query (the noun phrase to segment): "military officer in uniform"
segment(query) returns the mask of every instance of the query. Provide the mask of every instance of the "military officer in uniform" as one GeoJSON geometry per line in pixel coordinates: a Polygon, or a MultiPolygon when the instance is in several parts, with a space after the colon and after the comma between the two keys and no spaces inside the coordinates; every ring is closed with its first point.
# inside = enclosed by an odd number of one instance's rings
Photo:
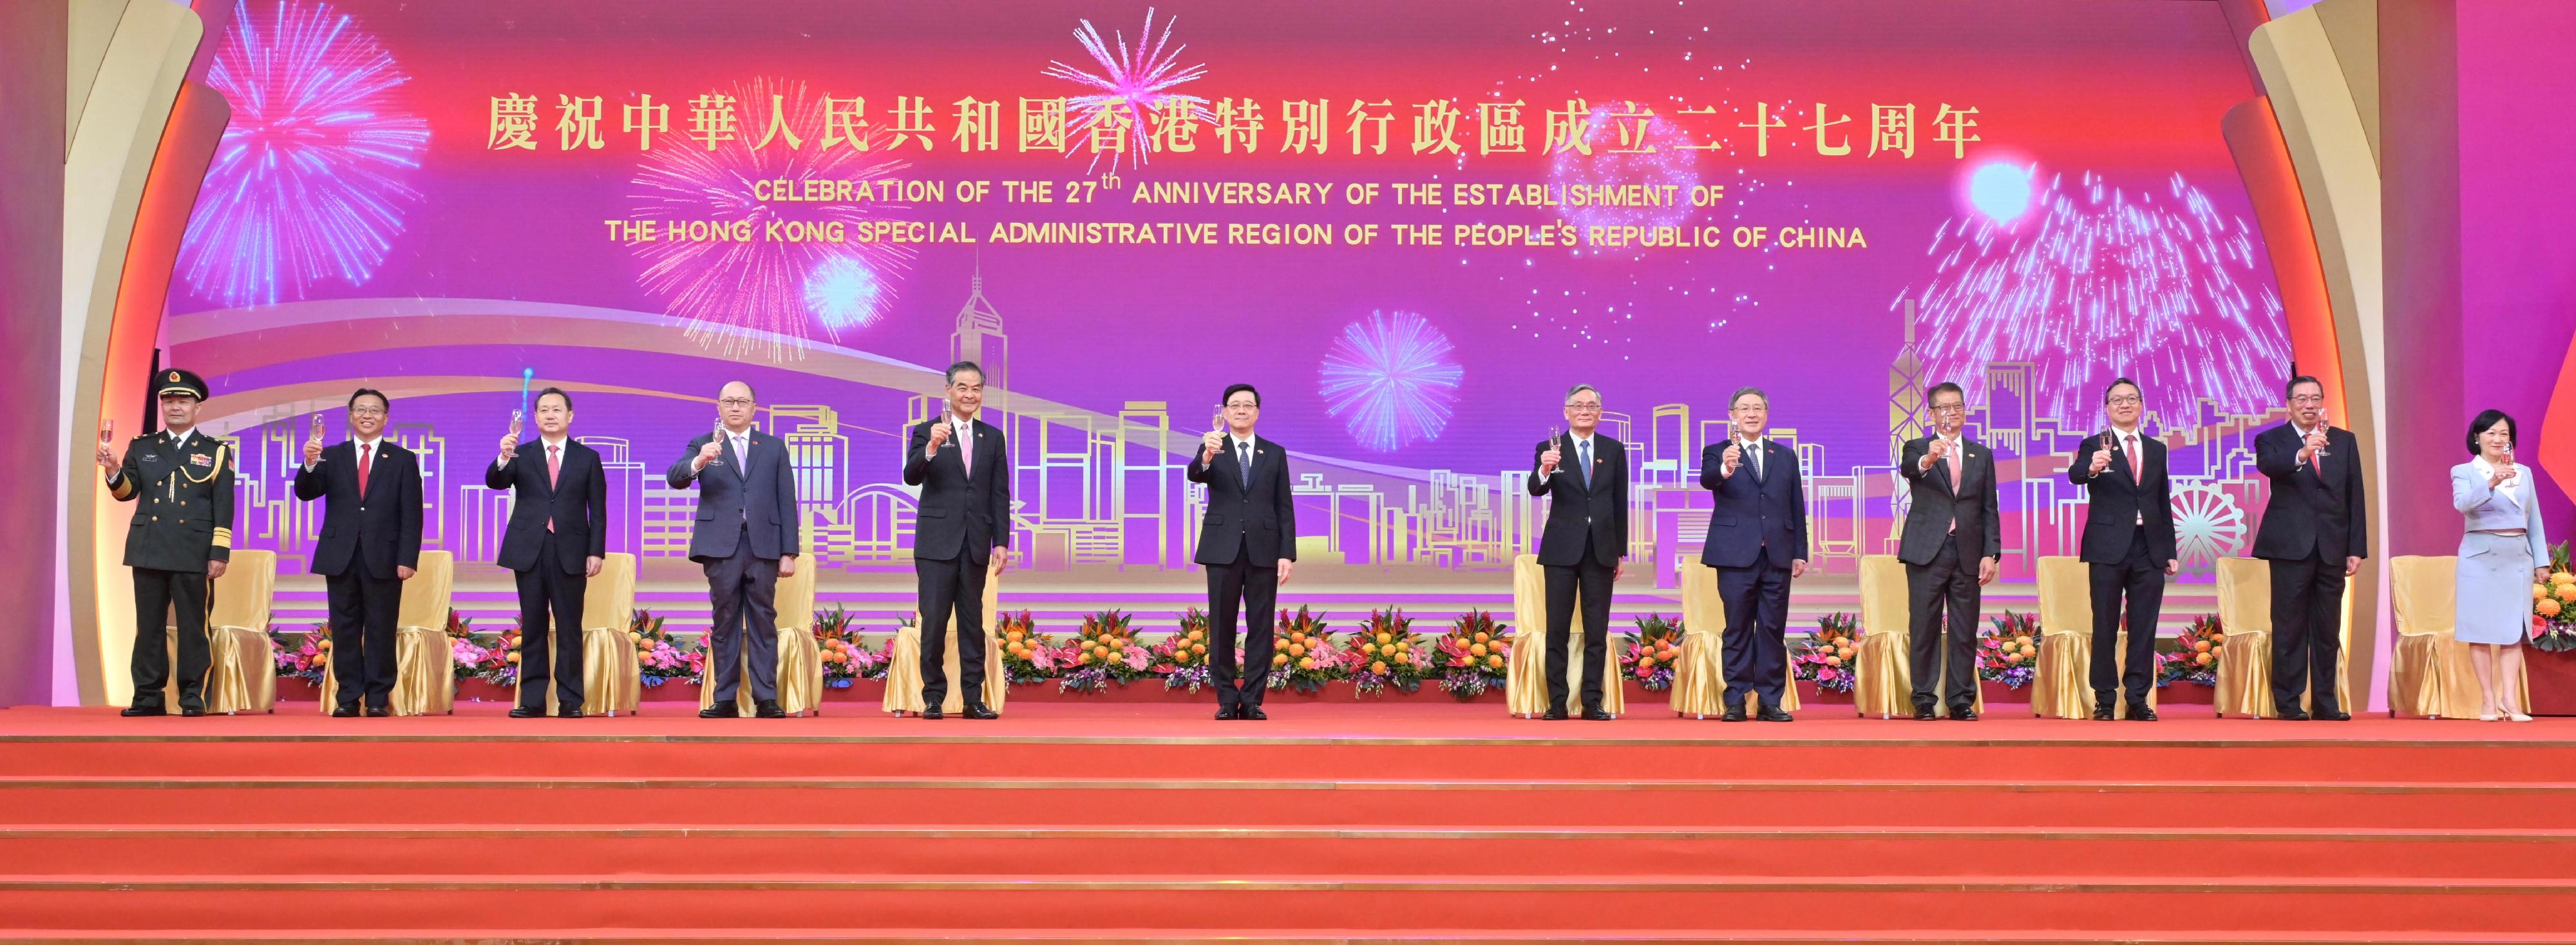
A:
{"type": "Polygon", "coordinates": [[[164,692],[171,670],[163,615],[174,609],[180,715],[203,716],[210,659],[206,624],[210,608],[209,581],[224,574],[232,541],[234,472],[229,444],[195,429],[198,412],[209,391],[202,379],[186,370],[164,370],[153,379],[165,430],[132,439],[121,462],[111,451],[112,426],[103,432],[96,456],[115,499],[139,503],[127,536],[124,563],[132,569],[137,627],[130,661],[134,696],[123,716],[165,716],[164,692]]]}

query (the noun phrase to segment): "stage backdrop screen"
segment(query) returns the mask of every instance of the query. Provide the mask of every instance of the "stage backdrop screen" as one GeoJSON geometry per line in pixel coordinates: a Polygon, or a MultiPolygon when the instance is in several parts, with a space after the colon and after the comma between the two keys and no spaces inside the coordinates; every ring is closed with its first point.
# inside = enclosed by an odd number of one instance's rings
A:
{"type": "Polygon", "coordinates": [[[1012,459],[1014,550],[1004,604],[1055,622],[1097,607],[1137,610],[1150,628],[1204,594],[1192,557],[1204,496],[1182,473],[1228,383],[1259,386],[1262,436],[1294,457],[1300,567],[1282,599],[1348,615],[1393,603],[1438,615],[1508,605],[1509,569],[1545,515],[1524,484],[1571,384],[1598,386],[1636,483],[1623,611],[1673,608],[1676,563],[1696,556],[1708,522],[1700,450],[1724,439],[1730,394],[1757,387],[1806,474],[1817,610],[1847,595],[1859,556],[1892,552],[1905,504],[1891,454],[1928,423],[1919,390],[1952,379],[1969,391],[1970,431],[2001,458],[2007,582],[2026,582],[2037,556],[2073,553],[2083,498],[2062,476],[2077,439],[2103,428],[2102,388],[2120,374],[2143,384],[2153,432],[2172,444],[2187,581],[2246,548],[2263,493],[2249,443],[2291,360],[2280,295],[2220,118],[2256,93],[2217,2],[1894,2],[952,3],[249,0],[209,5],[212,85],[234,110],[187,235],[164,333],[164,363],[200,370],[216,390],[209,426],[241,443],[240,545],[279,550],[289,614],[318,612],[319,582],[300,576],[320,518],[288,485],[313,415],[338,439],[352,388],[389,393],[393,436],[425,457],[429,508],[425,546],[454,551],[469,612],[510,613],[507,574],[491,566],[511,498],[481,484],[526,385],[572,391],[576,435],[603,451],[612,471],[610,548],[642,556],[645,605],[703,624],[704,583],[685,556],[695,494],[663,481],[729,379],[755,386],[761,427],[789,441],[823,598],[881,619],[910,610],[914,493],[900,481],[906,427],[939,413],[942,367],[979,361],[1012,459]]]}

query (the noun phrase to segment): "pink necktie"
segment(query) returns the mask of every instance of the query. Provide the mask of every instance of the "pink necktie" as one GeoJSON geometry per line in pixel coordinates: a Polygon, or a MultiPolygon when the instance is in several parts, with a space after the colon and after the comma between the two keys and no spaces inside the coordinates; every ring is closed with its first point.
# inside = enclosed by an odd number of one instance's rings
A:
{"type": "MultiPolygon", "coordinates": [[[[972,468],[972,447],[971,442],[972,428],[971,424],[965,424],[958,432],[959,444],[961,451],[961,464],[967,477],[971,480],[972,468]]],[[[962,426],[952,421],[952,426],[962,426]]]]}
{"type": "Polygon", "coordinates": [[[2133,482],[2142,482],[2142,463],[2138,451],[2138,443],[2134,433],[2124,437],[2127,447],[2129,468],[2132,473],[2133,482]]]}
{"type": "MultiPolygon", "coordinates": [[[[1964,488],[1960,471],[1959,447],[1955,447],[1945,455],[1945,463],[1955,494],[1964,488]]],[[[1950,531],[1954,533],[1956,521],[1954,516],[1950,531]]]]}
{"type": "Polygon", "coordinates": [[[361,444],[360,449],[359,461],[356,471],[357,485],[362,501],[366,493],[371,463],[372,444],[361,444]]]}
{"type": "MultiPolygon", "coordinates": [[[[550,445],[548,449],[549,458],[548,463],[550,489],[559,485],[560,458],[559,456],[560,446],[550,445]]],[[[550,516],[546,527],[550,533],[555,531],[555,525],[553,520],[550,516]]]]}

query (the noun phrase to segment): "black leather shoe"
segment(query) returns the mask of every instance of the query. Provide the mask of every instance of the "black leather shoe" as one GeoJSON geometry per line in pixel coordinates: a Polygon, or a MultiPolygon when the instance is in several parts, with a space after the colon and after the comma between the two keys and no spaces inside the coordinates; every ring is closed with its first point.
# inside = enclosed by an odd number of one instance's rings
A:
{"type": "Polygon", "coordinates": [[[370,706],[364,710],[366,717],[377,718],[391,717],[393,714],[388,706],[370,706]]]}
{"type": "Polygon", "coordinates": [[[2275,716],[2278,720],[2291,721],[2306,721],[2311,719],[2306,711],[2298,709],[2282,710],[2275,716]]]}
{"type": "Polygon", "coordinates": [[[155,717],[167,715],[166,709],[160,706],[131,706],[120,711],[121,717],[155,717]]]}
{"type": "Polygon", "coordinates": [[[940,704],[935,702],[926,705],[924,709],[919,713],[919,718],[927,720],[939,720],[944,718],[944,712],[940,704]]]}
{"type": "Polygon", "coordinates": [[[2125,719],[2133,721],[2158,721],[2158,716],[2154,709],[2145,704],[2134,704],[2127,705],[2125,719]]]}
{"type": "Polygon", "coordinates": [[[1950,720],[1957,721],[1977,721],[1981,716],[1972,708],[1963,707],[1952,710],[1949,715],[1950,720]]]}
{"type": "Polygon", "coordinates": [[[179,714],[183,717],[201,717],[206,714],[206,710],[201,706],[182,706],[179,714]]]}
{"type": "Polygon", "coordinates": [[[1758,721],[1771,722],[1789,722],[1794,721],[1794,717],[1784,710],[1774,705],[1764,705],[1755,717],[1758,721]]]}
{"type": "Polygon", "coordinates": [[[2104,721],[2114,720],[2116,716],[2114,704],[2107,701],[2098,701],[2091,713],[2091,720],[2104,721]]]}
{"type": "Polygon", "coordinates": [[[1239,709],[1239,717],[1243,720],[1267,720],[1266,712],[1258,705],[1244,706],[1239,709]]]}
{"type": "Polygon", "coordinates": [[[1562,707],[1550,707],[1541,716],[1541,720],[1567,720],[1569,716],[1566,709],[1562,707]]]}
{"type": "Polygon", "coordinates": [[[337,718],[345,718],[360,717],[361,711],[356,705],[335,707],[330,713],[330,717],[337,718]]]}
{"type": "Polygon", "coordinates": [[[962,706],[961,717],[974,720],[994,720],[999,718],[999,714],[980,702],[973,702],[969,701],[962,706]]]}
{"type": "Polygon", "coordinates": [[[1237,708],[1232,705],[1221,705],[1216,711],[1215,720],[1235,720],[1240,717],[1237,708]]]}
{"type": "Polygon", "coordinates": [[[787,714],[775,699],[755,700],[755,717],[762,718],[786,718],[787,714]]]}
{"type": "Polygon", "coordinates": [[[1730,705],[1725,708],[1720,720],[1728,722],[1741,722],[1746,720],[1747,716],[1743,707],[1739,705],[1730,705]]]}
{"type": "Polygon", "coordinates": [[[509,718],[544,718],[546,714],[543,709],[520,706],[514,706],[508,713],[509,718]]]}
{"type": "Polygon", "coordinates": [[[1615,719],[1614,715],[1599,707],[1588,707],[1583,712],[1583,719],[1594,721],[1606,721],[1615,719]]]}
{"type": "Polygon", "coordinates": [[[1934,708],[1928,707],[1917,707],[1912,717],[1916,721],[1931,721],[1936,719],[1938,715],[1934,708]]]}
{"type": "Polygon", "coordinates": [[[2350,713],[2339,710],[2318,712],[2314,717],[2319,720],[2340,721],[2349,721],[2351,717],[2350,713]]]}
{"type": "Polygon", "coordinates": [[[708,719],[740,717],[737,705],[731,701],[724,701],[701,710],[698,714],[700,718],[708,719]]]}
{"type": "Polygon", "coordinates": [[[558,712],[556,717],[562,719],[579,719],[584,717],[584,713],[579,709],[575,708],[573,709],[564,709],[558,712]]]}

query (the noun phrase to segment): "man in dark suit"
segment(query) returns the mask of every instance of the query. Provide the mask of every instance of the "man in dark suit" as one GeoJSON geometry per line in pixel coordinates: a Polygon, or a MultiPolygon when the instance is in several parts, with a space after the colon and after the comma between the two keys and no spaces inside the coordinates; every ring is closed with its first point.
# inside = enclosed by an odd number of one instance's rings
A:
{"type": "Polygon", "coordinates": [[[206,679],[212,666],[206,624],[210,608],[209,583],[226,572],[232,538],[234,473],[231,448],[224,442],[194,429],[198,411],[208,393],[205,383],[191,372],[172,369],[152,378],[165,430],[133,438],[121,459],[112,452],[113,423],[103,428],[95,459],[115,500],[140,502],[126,536],[123,563],[132,569],[136,624],[129,669],[134,691],[123,717],[166,716],[165,694],[172,668],[168,626],[175,624],[180,715],[204,716],[206,679]]]}
{"type": "Polygon", "coordinates": [[[1745,721],[1747,693],[1761,697],[1757,719],[1785,723],[1793,718],[1779,705],[1785,698],[1787,667],[1784,638],[1791,578],[1803,576],[1807,560],[1807,536],[1802,474],[1795,452],[1762,436],[1767,426],[1768,396],[1756,388],[1741,388],[1730,401],[1730,438],[1703,448],[1700,484],[1716,493],[1701,561],[1717,570],[1720,596],[1728,620],[1723,646],[1726,682],[1724,721],[1745,721]]]}
{"type": "Polygon", "coordinates": [[[298,500],[325,499],[323,527],[312,554],[312,573],[325,575],[332,649],[330,664],[338,694],[332,717],[358,716],[381,717],[390,716],[390,695],[397,680],[395,633],[403,581],[410,579],[419,560],[424,514],[423,485],[416,453],[381,437],[389,416],[389,400],[379,391],[361,388],[347,401],[350,440],[325,448],[318,420],[303,450],[303,463],[293,482],[298,500]]]}
{"type": "Polygon", "coordinates": [[[962,693],[961,715],[970,719],[993,719],[999,716],[984,703],[986,641],[982,605],[988,568],[995,559],[1007,570],[1012,469],[1003,432],[979,419],[985,378],[978,364],[961,360],[945,371],[945,406],[942,416],[912,428],[905,454],[904,481],[921,489],[915,522],[914,547],[921,626],[922,719],[940,719],[948,687],[944,664],[952,611],[956,619],[962,693]]]}
{"type": "Polygon", "coordinates": [[[2270,562],[2273,666],[2272,689],[2278,718],[2348,720],[2337,690],[2342,601],[2347,578],[2356,573],[2367,554],[2366,509],[2357,440],[2349,431],[2333,428],[2326,421],[2322,383],[2312,376],[2299,375],[2286,386],[2291,421],[2255,437],[2257,468],[2269,479],[2270,493],[2254,545],[2254,556],[2270,562]],[[2308,694],[2311,710],[2301,710],[2301,695],[2308,694]]]}
{"type": "Polygon", "coordinates": [[[1545,571],[1548,706],[1544,719],[1567,719],[1572,612],[1579,595],[1585,623],[1583,717],[1593,721],[1613,718],[1602,706],[1609,664],[1607,659],[1612,583],[1623,576],[1628,536],[1629,485],[1623,444],[1596,431],[1602,409],[1602,395],[1589,384],[1578,384],[1569,391],[1563,408],[1568,432],[1537,445],[1536,467],[1527,484],[1531,496],[1550,496],[1550,507],[1537,558],[1545,571]]]}
{"type": "Polygon", "coordinates": [[[2126,697],[2126,718],[2148,722],[2157,718],[2147,699],[2153,682],[2155,638],[2166,577],[2179,571],[2165,444],[2141,434],[2142,392],[2135,382],[2123,376],[2105,390],[2105,411],[2112,428],[2087,440],[2067,474],[2070,482],[2087,488],[2088,512],[2080,556],[2087,563],[2093,616],[2090,683],[2094,696],[2093,719],[2110,720],[2116,717],[2114,697],[2126,697]],[[2124,595],[2126,599],[2128,645],[2124,655],[2118,649],[2124,595]]]}
{"type": "Polygon", "coordinates": [[[736,380],[721,387],[719,397],[720,423],[714,432],[691,439],[683,456],[667,471],[666,481],[675,489],[697,484],[700,495],[689,550],[690,559],[701,564],[711,594],[710,667],[716,688],[712,706],[699,712],[702,718],[735,717],[746,652],[756,717],[785,718],[777,699],[775,580],[792,574],[798,565],[800,520],[791,460],[782,440],[752,428],[758,405],[750,385],[736,380]]]}
{"type": "Polygon", "coordinates": [[[1909,588],[1909,663],[1916,720],[1937,719],[1936,704],[1946,690],[1951,719],[1976,721],[1976,628],[1983,586],[1996,577],[2001,549],[1998,488],[1991,450],[1962,436],[1967,411],[1961,386],[1945,381],[1930,388],[1926,396],[1935,421],[1935,435],[1907,441],[1901,449],[1899,470],[1909,481],[1910,508],[1901,538],[1899,558],[1905,563],[1909,588]],[[1979,555],[1972,571],[1963,556],[1963,548],[1979,555]]]}
{"type": "Polygon", "coordinates": [[[1234,384],[1224,391],[1216,428],[1204,435],[1202,452],[1186,467],[1187,480],[1208,486],[1206,512],[1194,560],[1206,568],[1210,596],[1209,627],[1214,646],[1210,666],[1219,704],[1216,719],[1265,720],[1262,704],[1273,659],[1273,615],[1277,589],[1291,579],[1296,555],[1296,521],[1287,451],[1274,442],[1258,440],[1253,431],[1260,412],[1260,396],[1252,384],[1234,384]],[[1238,671],[1236,622],[1239,605],[1246,611],[1249,626],[1238,671]]]}
{"type": "Polygon", "coordinates": [[[541,439],[526,456],[519,453],[521,425],[516,418],[500,444],[500,457],[487,471],[487,488],[515,492],[511,516],[496,563],[514,572],[521,614],[520,702],[509,714],[515,718],[544,717],[546,686],[551,675],[561,716],[580,718],[584,701],[583,614],[587,580],[600,572],[605,552],[606,516],[604,468],[597,452],[567,435],[574,412],[568,393],[551,386],[539,394],[533,407],[541,439]]]}

